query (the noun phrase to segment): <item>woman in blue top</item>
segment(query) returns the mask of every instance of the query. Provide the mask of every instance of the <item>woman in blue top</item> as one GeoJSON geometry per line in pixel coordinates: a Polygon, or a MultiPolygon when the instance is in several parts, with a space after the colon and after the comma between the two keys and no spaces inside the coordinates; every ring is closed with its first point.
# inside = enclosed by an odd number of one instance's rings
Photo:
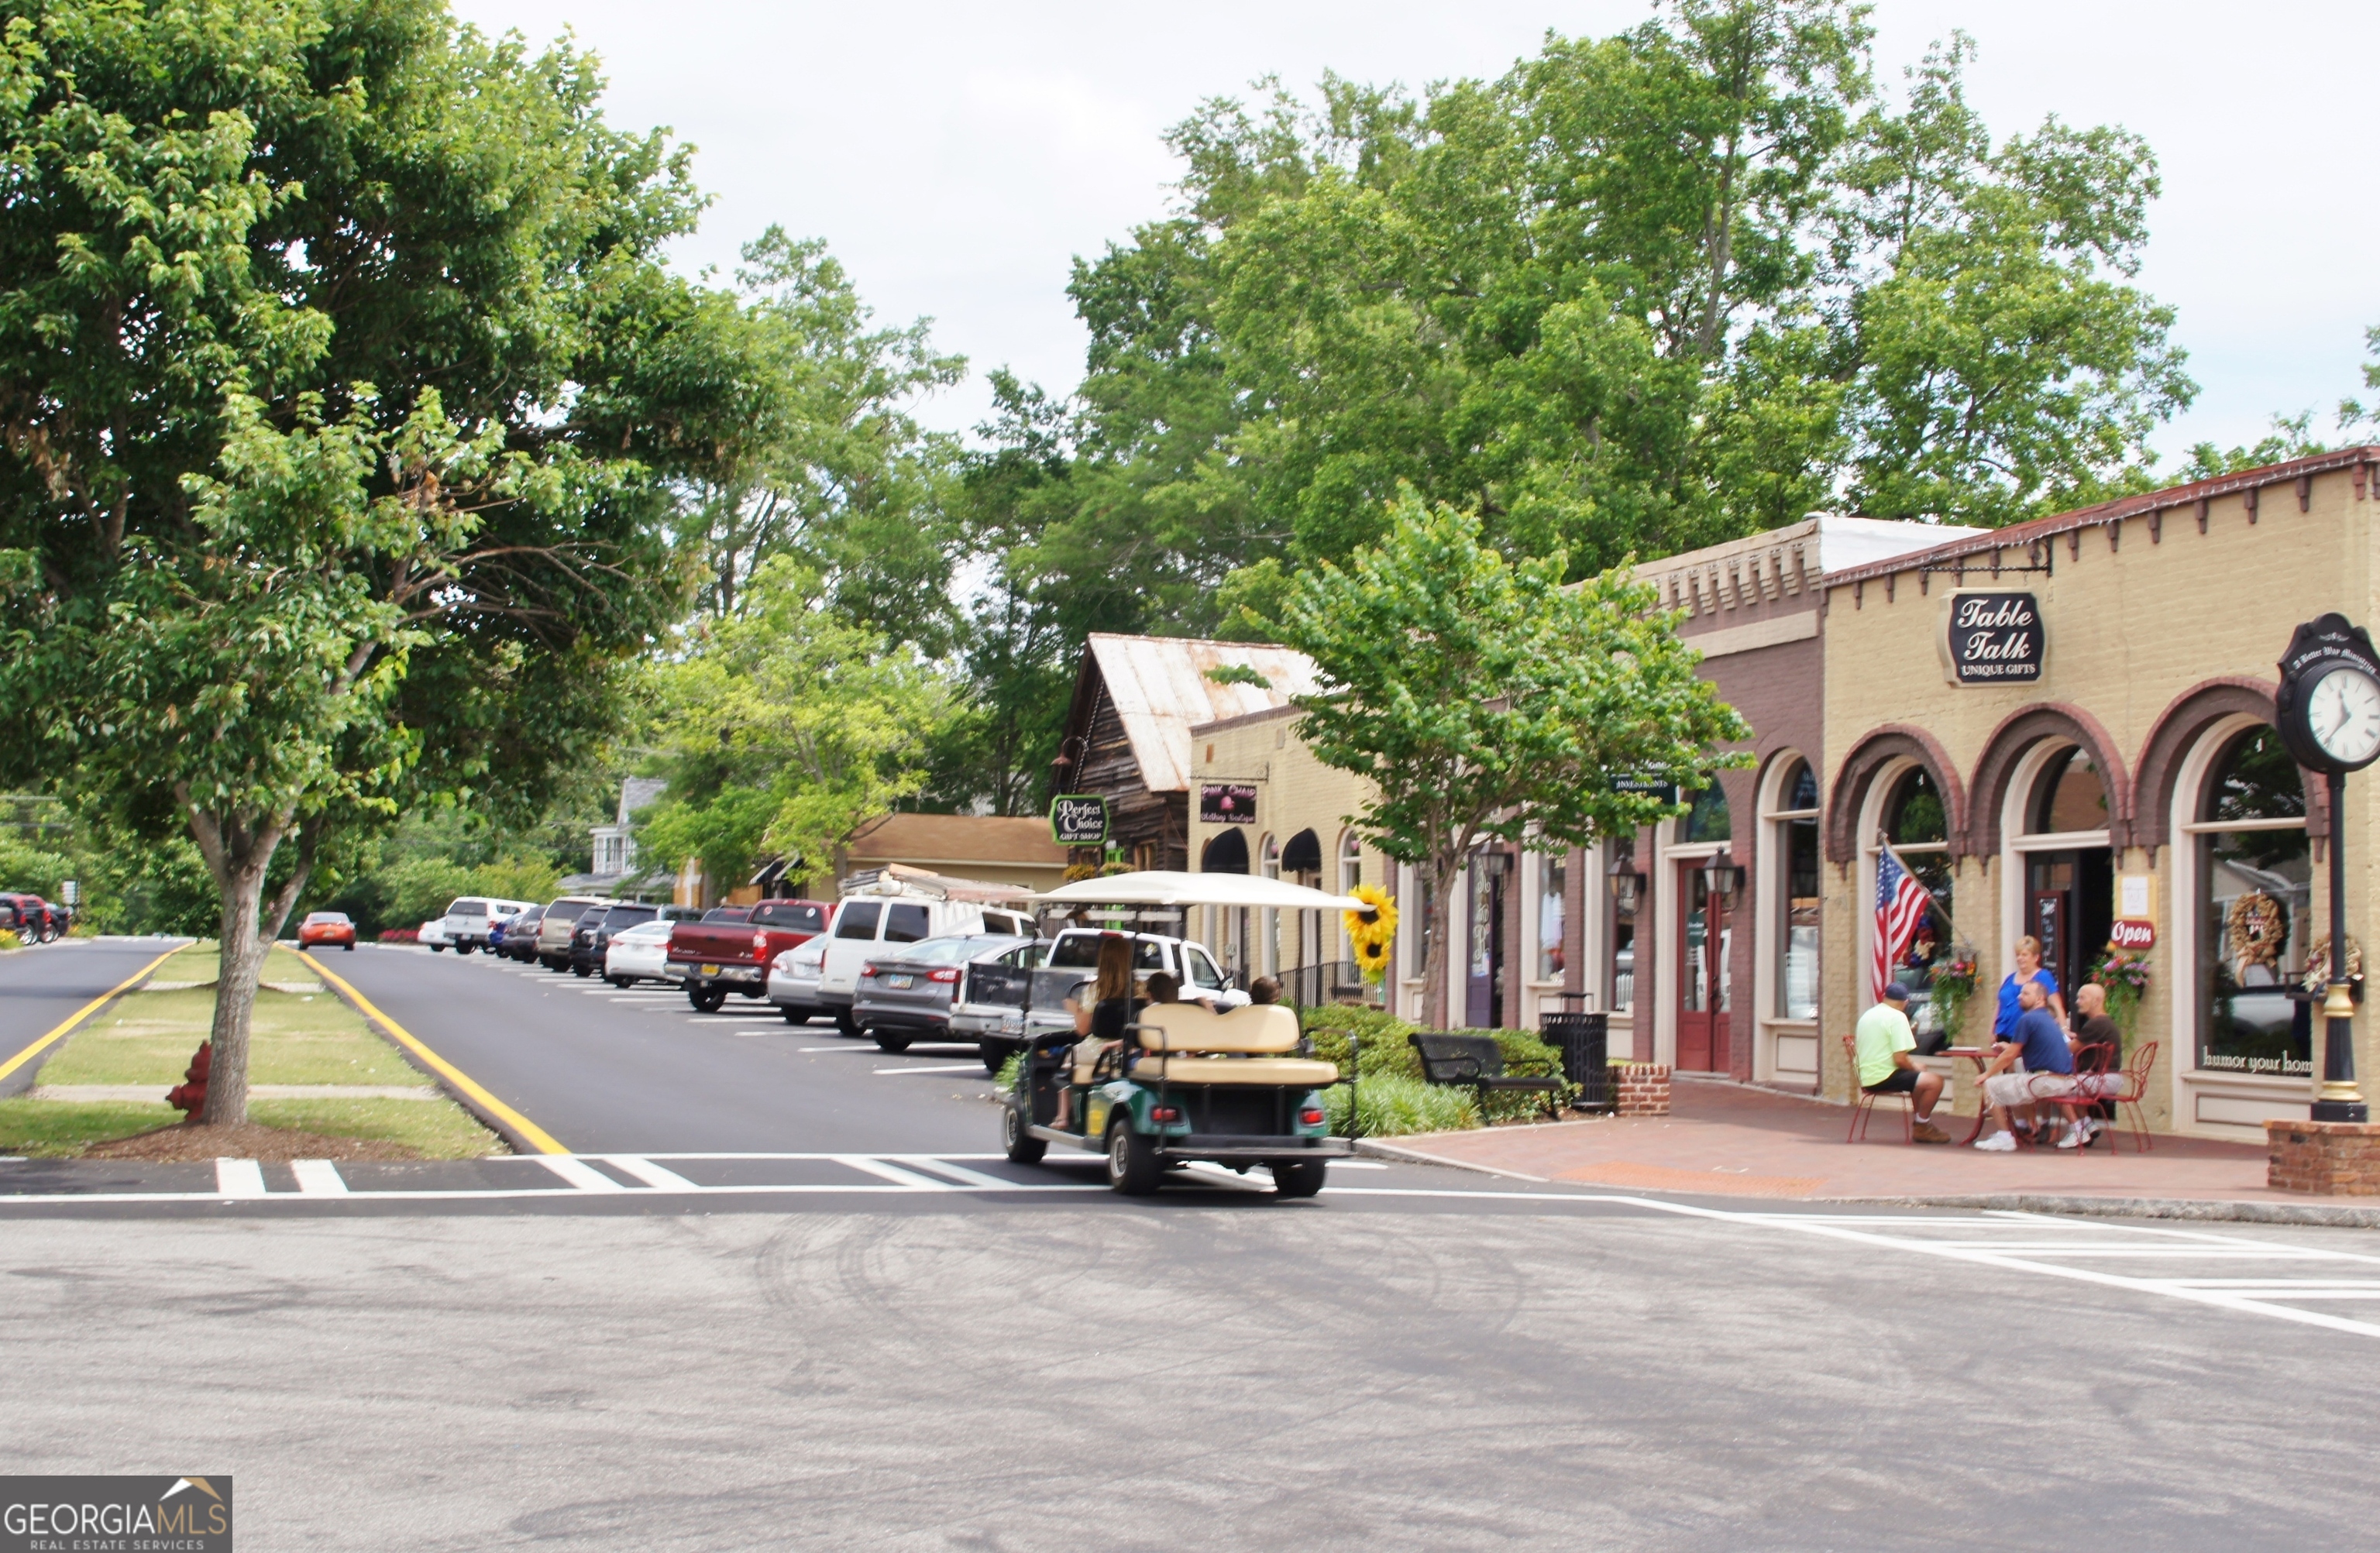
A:
{"type": "Polygon", "coordinates": [[[2014,950],[2017,970],[2005,978],[1998,990],[1998,1004],[1994,1028],[1995,1039],[2004,1041],[2013,1037],[2020,1015],[2019,989],[2027,982],[2039,982],[2046,996],[2046,1006],[2061,1027],[2068,1022],[2065,1002],[2054,974],[2042,967],[2040,941],[2030,935],[2018,939],[2014,950]]]}

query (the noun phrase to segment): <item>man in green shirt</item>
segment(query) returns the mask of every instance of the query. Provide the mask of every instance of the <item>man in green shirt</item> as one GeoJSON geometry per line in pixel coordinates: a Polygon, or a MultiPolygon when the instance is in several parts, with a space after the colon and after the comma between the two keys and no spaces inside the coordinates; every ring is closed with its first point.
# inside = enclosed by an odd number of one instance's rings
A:
{"type": "Polygon", "coordinates": [[[1949,1137],[1929,1121],[1944,1085],[1940,1075],[1921,1070],[1914,1060],[1915,1037],[1906,1014],[1910,990],[1897,980],[1886,988],[1882,1001],[1861,1016],[1853,1032],[1860,1086],[1868,1095],[1911,1094],[1913,1098],[1912,1140],[1919,1143],[1948,1144],[1949,1137]]]}

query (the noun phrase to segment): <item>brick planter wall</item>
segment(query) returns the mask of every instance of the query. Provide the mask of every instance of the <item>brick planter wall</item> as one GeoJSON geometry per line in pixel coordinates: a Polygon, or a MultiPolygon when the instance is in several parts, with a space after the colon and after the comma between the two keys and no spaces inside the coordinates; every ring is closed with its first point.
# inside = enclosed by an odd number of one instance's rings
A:
{"type": "Polygon", "coordinates": [[[2380,1195],[2380,1124],[2267,1120],[2268,1186],[2276,1190],[2338,1195],[2380,1195]]]}
{"type": "Polygon", "coordinates": [[[1617,1092],[1616,1114],[1621,1117],[1667,1115],[1670,1112],[1670,1067],[1659,1064],[1629,1063],[1614,1065],[1617,1092]]]}

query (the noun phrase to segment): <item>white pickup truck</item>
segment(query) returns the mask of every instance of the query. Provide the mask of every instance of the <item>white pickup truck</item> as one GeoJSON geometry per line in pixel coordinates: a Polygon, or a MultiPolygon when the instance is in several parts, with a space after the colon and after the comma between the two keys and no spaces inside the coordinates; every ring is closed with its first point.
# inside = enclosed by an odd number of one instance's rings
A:
{"type": "MultiPolygon", "coordinates": [[[[1102,928],[1072,928],[1057,934],[1045,963],[1033,973],[1020,1036],[1026,1042],[1040,1035],[1071,1028],[1073,1016],[1063,1007],[1064,1001],[1094,979],[1102,928]]],[[[1211,1000],[1220,1011],[1248,1004],[1246,991],[1232,987],[1204,945],[1166,935],[1134,932],[1135,978],[1162,971],[1178,978],[1183,1001],[1211,1000]]]]}

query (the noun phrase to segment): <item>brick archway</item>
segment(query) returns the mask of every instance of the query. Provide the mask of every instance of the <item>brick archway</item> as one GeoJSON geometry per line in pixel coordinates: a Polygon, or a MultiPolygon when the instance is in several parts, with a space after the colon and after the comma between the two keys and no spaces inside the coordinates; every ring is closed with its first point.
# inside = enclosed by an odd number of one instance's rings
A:
{"type": "Polygon", "coordinates": [[[1859,855],[1859,839],[1854,832],[1869,790],[1878,773],[1894,761],[1906,758],[1926,768],[1944,801],[1946,811],[1946,839],[1951,857],[1967,854],[1968,805],[1966,791],[1947,754],[1929,733],[1909,724],[1887,724],[1871,731],[1854,744],[1838,770],[1828,795],[1826,834],[1828,858],[1838,865],[1848,865],[1859,855]]]}
{"type": "Polygon", "coordinates": [[[1971,834],[1972,851],[1988,855],[2001,846],[2001,819],[2008,786],[2024,754],[2045,739],[2058,738],[2085,749],[2100,771],[2108,799],[2107,829],[2110,843],[2118,852],[2133,843],[2135,795],[2119,751],[2102,725],[2089,712],[2068,703],[2045,703],[2011,714],[1987,737],[1973,782],[1971,834]]]}
{"type": "MultiPolygon", "coordinates": [[[[2202,682],[2176,698],[2159,717],[2146,740],[2135,781],[2133,802],[2135,843],[2155,851],[2168,843],[2180,769],[2199,738],[2216,722],[2229,716],[2245,716],[2268,724],[2274,722],[2276,685],[2249,677],[2223,677],[2202,682]]],[[[2299,768],[2307,807],[2308,826],[2318,850],[2330,831],[2326,788],[2322,776],[2299,768]]]]}

